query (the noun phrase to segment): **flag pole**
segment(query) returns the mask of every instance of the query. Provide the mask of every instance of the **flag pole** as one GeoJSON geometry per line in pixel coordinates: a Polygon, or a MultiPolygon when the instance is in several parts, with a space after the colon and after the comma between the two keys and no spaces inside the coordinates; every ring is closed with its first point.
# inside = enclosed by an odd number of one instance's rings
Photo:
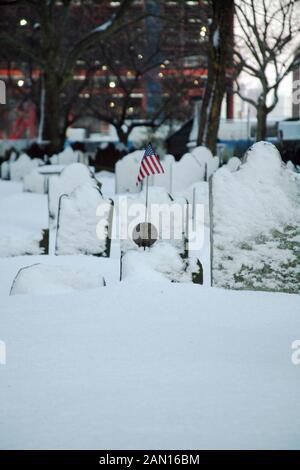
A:
{"type": "Polygon", "coordinates": [[[149,176],[146,176],[146,194],[145,211],[145,223],[147,223],[148,215],[148,194],[149,180],[149,176]]]}
{"type": "MultiPolygon", "coordinates": [[[[146,193],[145,210],[145,229],[146,227],[148,216],[148,197],[149,181],[149,176],[146,176],[146,193]]],[[[146,250],[146,246],[144,246],[144,251],[146,250]]],[[[149,235],[147,232],[147,236],[149,235]]]]}

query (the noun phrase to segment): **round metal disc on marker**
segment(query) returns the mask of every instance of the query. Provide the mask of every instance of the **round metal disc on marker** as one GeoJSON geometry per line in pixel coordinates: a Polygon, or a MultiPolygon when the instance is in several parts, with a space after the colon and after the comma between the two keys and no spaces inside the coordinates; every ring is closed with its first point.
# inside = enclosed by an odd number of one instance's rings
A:
{"type": "Polygon", "coordinates": [[[157,241],[158,237],[158,233],[156,228],[153,224],[144,222],[140,223],[134,228],[132,236],[133,241],[140,247],[150,247],[157,241]]]}

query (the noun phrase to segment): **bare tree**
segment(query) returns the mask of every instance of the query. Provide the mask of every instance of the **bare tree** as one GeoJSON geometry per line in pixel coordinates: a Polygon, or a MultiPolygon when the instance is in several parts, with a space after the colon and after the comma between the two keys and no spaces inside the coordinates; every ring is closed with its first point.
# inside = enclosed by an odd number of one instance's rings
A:
{"type": "Polygon", "coordinates": [[[200,112],[199,129],[197,141],[198,145],[206,145],[214,154],[216,147],[222,102],[226,89],[226,74],[231,64],[232,38],[232,25],[234,0],[210,0],[212,15],[209,30],[208,67],[207,82],[200,112]]]}
{"type": "Polygon", "coordinates": [[[116,38],[109,41],[101,42],[96,54],[99,63],[103,64],[99,72],[91,76],[90,87],[86,89],[86,95],[90,97],[86,104],[90,115],[102,121],[112,124],[116,129],[120,142],[127,146],[129,136],[133,129],[141,126],[155,129],[168,120],[174,118],[186,118],[192,107],[183,99],[191,85],[193,77],[186,77],[183,71],[183,58],[178,51],[168,54],[167,66],[164,60],[163,46],[168,32],[167,26],[161,29],[161,33],[157,34],[153,43],[149,45],[149,37],[145,23],[141,22],[137,29],[128,29],[116,38]],[[151,107],[146,104],[147,98],[151,100],[151,107]]]}
{"type": "MultiPolygon", "coordinates": [[[[58,151],[62,144],[62,137],[60,127],[60,96],[73,79],[73,73],[78,60],[100,40],[104,40],[114,34],[122,27],[125,15],[134,0],[123,0],[115,13],[105,18],[100,26],[94,23],[100,19],[96,14],[96,8],[101,6],[101,1],[79,3],[72,0],[64,0],[58,4],[55,0],[23,0],[23,2],[2,2],[11,13],[11,6],[15,3],[20,10],[19,14],[13,13],[14,20],[21,14],[31,18],[32,30],[26,35],[23,29],[12,32],[11,28],[8,28],[0,34],[1,43],[14,54],[26,60],[30,59],[42,72],[44,92],[44,100],[43,139],[51,142],[51,151],[58,151]],[[92,8],[94,14],[87,17],[85,12],[92,8]]],[[[16,25],[12,26],[16,29],[16,25]]]]}
{"type": "Polygon", "coordinates": [[[296,65],[293,48],[293,42],[299,31],[299,22],[296,16],[296,10],[299,6],[299,0],[238,0],[236,4],[237,32],[236,36],[235,59],[237,72],[243,71],[249,76],[257,80],[259,84],[260,92],[257,100],[242,93],[238,79],[236,80],[237,86],[237,94],[255,108],[257,113],[257,132],[256,137],[257,141],[265,140],[267,131],[267,116],[274,109],[278,102],[278,90],[282,81],[293,69],[296,65]]]}

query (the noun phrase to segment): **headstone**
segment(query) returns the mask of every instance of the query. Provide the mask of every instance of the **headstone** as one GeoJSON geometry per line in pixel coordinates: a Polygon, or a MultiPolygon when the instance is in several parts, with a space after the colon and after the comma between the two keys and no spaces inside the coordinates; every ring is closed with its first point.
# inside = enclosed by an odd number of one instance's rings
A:
{"type": "Polygon", "coordinates": [[[179,162],[174,163],[172,166],[172,193],[175,192],[180,191],[185,189],[194,183],[201,181],[203,181],[205,174],[205,165],[200,162],[196,159],[194,155],[188,153],[183,155],[179,162]]]}
{"type": "Polygon", "coordinates": [[[53,294],[74,292],[101,287],[105,286],[105,281],[103,277],[97,273],[84,270],[71,266],[48,265],[40,264],[33,265],[24,267],[19,270],[14,280],[10,291],[10,295],[24,295],[28,294],[32,295],[53,294]]]}
{"type": "Polygon", "coordinates": [[[226,165],[227,169],[231,172],[235,172],[236,171],[240,168],[241,164],[241,160],[237,157],[233,157],[229,159],[226,165]]]}
{"type": "Polygon", "coordinates": [[[1,165],[1,179],[5,180],[9,180],[10,178],[10,165],[9,161],[3,161],[1,165]]]}
{"type": "Polygon", "coordinates": [[[115,166],[116,188],[116,194],[125,193],[136,193],[140,191],[141,187],[140,185],[136,185],[140,164],[144,154],[143,150],[139,151],[136,151],[123,157],[122,159],[117,162],[115,166]]]}
{"type": "Polygon", "coordinates": [[[24,177],[28,174],[35,168],[44,164],[43,160],[37,159],[32,159],[27,155],[24,153],[19,156],[19,157],[16,161],[10,162],[10,179],[14,181],[22,181],[24,177]]]}
{"type": "Polygon", "coordinates": [[[55,222],[57,217],[59,202],[59,200],[62,194],[70,194],[73,190],[82,185],[89,184],[93,187],[96,183],[96,181],[92,175],[88,167],[80,163],[76,163],[71,165],[66,166],[60,175],[54,175],[49,178],[48,187],[48,196],[49,214],[50,220],[55,222]]]}
{"type": "Polygon", "coordinates": [[[39,173],[38,169],[35,168],[28,174],[24,176],[23,183],[23,188],[25,192],[29,192],[40,193],[42,194],[46,192],[45,178],[43,175],[39,173]]]}
{"type": "Polygon", "coordinates": [[[111,234],[113,203],[111,200],[103,198],[99,190],[96,186],[91,186],[89,183],[78,187],[70,195],[62,195],[60,198],[56,242],[56,247],[55,251],[57,255],[72,255],[79,254],[109,257],[110,253],[111,234]]]}

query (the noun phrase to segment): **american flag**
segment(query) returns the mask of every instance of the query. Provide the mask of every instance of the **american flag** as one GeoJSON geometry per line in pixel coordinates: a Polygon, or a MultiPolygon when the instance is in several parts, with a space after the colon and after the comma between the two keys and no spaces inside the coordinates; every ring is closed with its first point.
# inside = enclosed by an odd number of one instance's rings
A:
{"type": "Polygon", "coordinates": [[[164,170],[159,158],[156,154],[151,144],[148,144],[145,151],[144,155],[142,159],[136,184],[137,185],[146,177],[151,175],[152,174],[159,174],[164,173],[164,170]]]}

